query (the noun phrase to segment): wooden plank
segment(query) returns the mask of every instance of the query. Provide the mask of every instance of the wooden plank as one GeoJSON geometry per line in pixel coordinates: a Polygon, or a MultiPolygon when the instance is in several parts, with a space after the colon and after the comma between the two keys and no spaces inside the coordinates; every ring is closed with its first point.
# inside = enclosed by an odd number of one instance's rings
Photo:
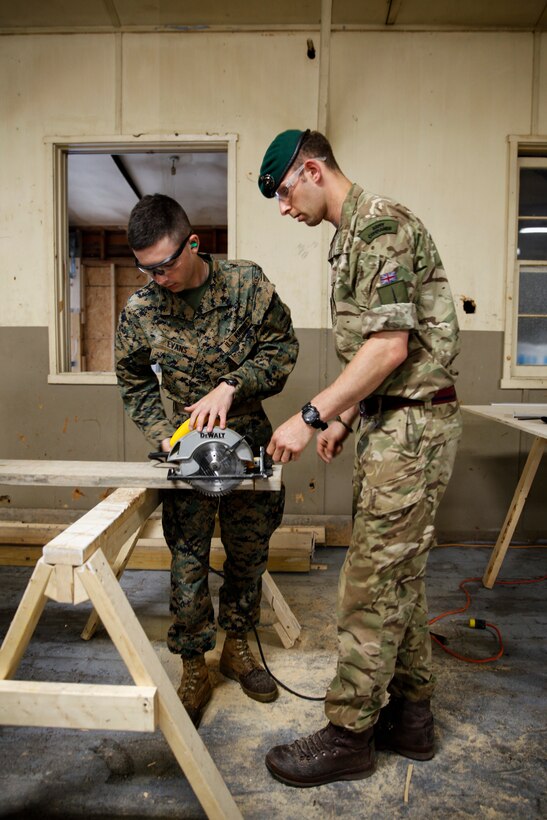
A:
{"type": "MultiPolygon", "coordinates": [[[[6,521],[0,518],[0,545],[4,544],[13,545],[17,544],[34,545],[43,545],[62,533],[75,519],[63,523],[29,522],[12,520],[6,521]]],[[[316,544],[325,544],[325,526],[286,526],[282,525],[274,532],[278,535],[291,533],[314,535],[316,544]]],[[[162,523],[160,518],[149,518],[143,526],[140,538],[148,540],[157,539],[164,543],[162,523]]],[[[215,537],[220,537],[220,528],[217,521],[214,533],[215,537]]],[[[151,545],[140,542],[144,546],[151,545]]]]}
{"type": "Polygon", "coordinates": [[[113,642],[118,650],[136,684],[140,686],[153,686],[157,688],[159,726],[183,770],[206,814],[212,820],[241,820],[241,814],[200,737],[180,701],[172,684],[102,552],[98,549],[82,567],[76,570],[113,642]]]}
{"type": "MultiPolygon", "coordinates": [[[[118,554],[112,563],[112,568],[117,579],[120,579],[126,567],[133,550],[136,542],[139,537],[146,522],[141,527],[134,532],[121,547],[118,554]]],[[[87,640],[91,639],[99,624],[100,620],[97,611],[93,609],[81,634],[82,639],[87,640]]]]}
{"type": "Polygon", "coordinates": [[[483,577],[483,585],[488,588],[493,587],[511,540],[541,460],[545,447],[545,440],[535,437],[524,468],[521,475],[507,514],[483,577]]]}
{"type": "Polygon", "coordinates": [[[34,566],[42,555],[42,547],[19,545],[0,545],[0,566],[34,566]]]}
{"type": "MultiPolygon", "coordinates": [[[[154,462],[51,461],[47,460],[0,460],[0,484],[38,486],[66,486],[134,488],[162,489],[167,490],[186,490],[191,489],[190,485],[180,481],[167,481],[167,465],[154,462]]],[[[272,478],[266,479],[246,479],[238,486],[238,490],[267,491],[280,491],[282,470],[281,465],[274,465],[272,478]]]]}
{"type": "Polygon", "coordinates": [[[547,404],[517,404],[503,405],[461,405],[462,410],[489,420],[497,422],[537,437],[547,439],[547,426],[540,419],[530,420],[516,418],[515,415],[547,415],[547,404]]]}
{"type": "MultiPolygon", "coordinates": [[[[270,544],[274,543],[290,534],[314,536],[314,543],[324,543],[325,539],[325,526],[303,525],[282,525],[276,529],[270,540],[270,544]]],[[[159,539],[164,543],[162,523],[161,518],[157,517],[150,517],[143,528],[141,538],[144,539],[159,539]]],[[[220,526],[217,519],[215,526],[214,537],[220,537],[220,526]]],[[[0,543],[2,539],[3,527],[0,522],[0,543]]],[[[39,543],[35,541],[31,543],[39,543]]]]}
{"type": "Polygon", "coordinates": [[[299,637],[301,632],[301,626],[287,604],[280,591],[267,570],[262,577],[262,581],[263,595],[279,620],[273,626],[280,638],[284,647],[289,648],[293,646],[295,642],[299,637]]]}
{"type": "MultiPolygon", "coordinates": [[[[296,533],[280,528],[272,535],[267,569],[270,571],[305,572],[309,571],[314,551],[314,538],[315,530],[304,528],[296,533]]],[[[127,569],[150,570],[170,570],[171,555],[163,537],[155,538],[145,538],[139,537],[127,563],[127,569]]],[[[21,566],[34,565],[42,554],[42,548],[30,546],[0,546],[0,565],[21,566]]],[[[225,558],[225,553],[219,538],[213,542],[211,555],[214,569],[221,569],[225,558]]],[[[142,531],[144,533],[149,525],[145,524],[142,531]]],[[[160,522],[153,522],[159,525],[161,530],[160,522]]]]}
{"type": "MultiPolygon", "coordinates": [[[[133,570],[169,571],[171,558],[168,548],[162,545],[158,546],[143,547],[139,545],[134,549],[126,568],[133,570]]],[[[267,568],[270,572],[308,572],[311,567],[311,561],[309,553],[303,554],[294,554],[288,550],[283,552],[275,551],[270,552],[267,568]]],[[[28,547],[22,545],[18,546],[0,546],[0,566],[34,566],[41,556],[43,550],[39,547],[28,547]]],[[[213,555],[214,569],[222,569],[224,558],[224,550],[219,550],[213,555]]]]}
{"type": "Polygon", "coordinates": [[[5,725],[52,727],[61,728],[76,728],[88,730],[110,730],[152,732],[157,729],[156,688],[151,686],[124,686],[46,682],[40,681],[10,681],[0,681],[0,724],[5,725]]]}
{"type": "Polygon", "coordinates": [[[68,524],[58,524],[32,523],[17,521],[10,522],[0,521],[0,544],[12,544],[43,545],[61,533],[67,528],[68,524]]]}
{"type": "Polygon", "coordinates": [[[141,489],[118,489],[45,546],[43,551],[44,559],[50,564],[67,564],[73,566],[81,566],[98,548],[102,549],[108,560],[113,560],[122,545],[142,524],[159,503],[158,491],[141,489]]]}
{"type": "Polygon", "coordinates": [[[45,591],[53,568],[44,562],[41,557],[29,581],[0,649],[0,679],[10,678],[15,672],[30,640],[47,601],[45,591]]]}
{"type": "Polygon", "coordinates": [[[53,569],[46,590],[46,595],[51,599],[61,603],[74,603],[74,583],[73,566],[62,564],[53,565],[53,569]]]}

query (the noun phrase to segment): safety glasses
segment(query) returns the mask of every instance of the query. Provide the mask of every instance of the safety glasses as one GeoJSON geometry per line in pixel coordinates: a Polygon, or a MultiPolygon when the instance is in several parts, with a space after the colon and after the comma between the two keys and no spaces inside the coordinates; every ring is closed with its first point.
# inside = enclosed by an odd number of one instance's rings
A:
{"type": "Polygon", "coordinates": [[[142,265],[135,256],[135,266],[141,271],[153,277],[164,274],[165,270],[163,269],[172,267],[174,262],[180,257],[192,233],[189,234],[182,242],[178,249],[172,254],[161,262],[150,265],[142,265]]]}
{"type": "Polygon", "coordinates": [[[275,194],[276,198],[281,201],[287,201],[291,193],[291,189],[295,186],[305,166],[306,161],[313,159],[317,161],[325,161],[327,157],[316,157],[312,158],[307,158],[304,163],[295,170],[282,185],[281,184],[275,194]]]}

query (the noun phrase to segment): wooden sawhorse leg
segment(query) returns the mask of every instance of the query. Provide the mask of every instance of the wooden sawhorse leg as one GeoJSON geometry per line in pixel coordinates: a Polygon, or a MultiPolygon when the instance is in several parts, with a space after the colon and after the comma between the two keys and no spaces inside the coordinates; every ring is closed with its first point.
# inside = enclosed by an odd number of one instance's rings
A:
{"type": "MultiPolygon", "coordinates": [[[[278,620],[272,624],[286,650],[292,647],[299,638],[301,631],[301,626],[291,610],[267,569],[262,575],[262,589],[264,598],[271,608],[278,620]]],[[[146,521],[141,526],[123,545],[113,563],[112,567],[116,577],[120,579],[129,561],[146,521]]],[[[91,613],[80,636],[85,640],[91,639],[99,625],[100,619],[95,609],[91,613]]]]}
{"type": "Polygon", "coordinates": [[[484,586],[488,588],[493,587],[510,543],[543,454],[546,440],[539,437],[535,437],[506,517],[500,532],[482,580],[484,586]]]}
{"type": "Polygon", "coordinates": [[[68,727],[84,729],[119,729],[133,731],[154,731],[159,726],[208,817],[241,820],[241,814],[214,763],[180,701],[172,684],[121,588],[107,558],[112,559],[157,505],[157,494],[149,490],[118,490],[48,544],[31,578],[0,650],[0,724],[68,727]],[[135,682],[135,686],[117,686],[8,680],[14,673],[27,646],[48,598],[67,603],[80,603],[89,597],[135,682]]]}

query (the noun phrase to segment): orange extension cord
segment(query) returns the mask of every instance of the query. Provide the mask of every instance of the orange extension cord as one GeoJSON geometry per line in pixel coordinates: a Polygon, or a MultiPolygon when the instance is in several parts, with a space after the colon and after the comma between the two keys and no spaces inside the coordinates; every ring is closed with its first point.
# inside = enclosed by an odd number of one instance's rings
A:
{"type": "MultiPolygon", "coordinates": [[[[445,652],[459,660],[470,663],[488,663],[498,660],[504,654],[504,647],[501,633],[496,625],[481,619],[469,619],[468,625],[472,628],[481,629],[487,629],[497,635],[499,649],[497,653],[491,657],[483,658],[470,658],[452,650],[443,644],[439,637],[431,633],[432,640],[445,652]]],[[[429,626],[444,618],[451,615],[462,614],[468,609],[471,603],[471,595],[464,585],[474,582],[482,582],[482,577],[464,579],[459,585],[466,596],[466,602],[464,606],[460,608],[442,613],[429,620],[429,626]]],[[[496,581],[494,585],[505,585],[509,586],[536,583],[547,580],[547,575],[532,579],[520,579],[496,581]]]]}

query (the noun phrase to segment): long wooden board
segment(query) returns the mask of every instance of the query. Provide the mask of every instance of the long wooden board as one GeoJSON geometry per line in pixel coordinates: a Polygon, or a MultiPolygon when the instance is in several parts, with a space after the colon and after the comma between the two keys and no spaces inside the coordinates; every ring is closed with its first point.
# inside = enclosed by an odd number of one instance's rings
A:
{"type": "MultiPolygon", "coordinates": [[[[163,489],[191,489],[190,485],[184,482],[167,480],[167,465],[157,462],[60,461],[40,460],[0,460],[0,484],[39,486],[68,486],[163,489]]],[[[282,469],[280,465],[273,465],[273,475],[268,479],[246,479],[238,486],[238,490],[278,491],[281,487],[281,477],[282,469]]]]}
{"type": "MultiPolygon", "coordinates": [[[[321,539],[321,528],[281,527],[271,535],[267,569],[271,572],[281,571],[288,572],[309,572],[316,542],[321,539]]],[[[48,533],[51,539],[59,535],[67,528],[59,524],[47,525],[37,525],[35,532],[30,524],[12,522],[6,524],[0,521],[0,565],[17,566],[33,566],[42,555],[42,546],[48,539],[42,540],[48,533]]],[[[160,570],[170,570],[171,555],[163,537],[160,520],[156,520],[146,522],[127,565],[127,569],[160,570]]],[[[214,537],[211,542],[210,563],[213,569],[221,570],[225,559],[225,553],[220,538],[214,537]]]]}

